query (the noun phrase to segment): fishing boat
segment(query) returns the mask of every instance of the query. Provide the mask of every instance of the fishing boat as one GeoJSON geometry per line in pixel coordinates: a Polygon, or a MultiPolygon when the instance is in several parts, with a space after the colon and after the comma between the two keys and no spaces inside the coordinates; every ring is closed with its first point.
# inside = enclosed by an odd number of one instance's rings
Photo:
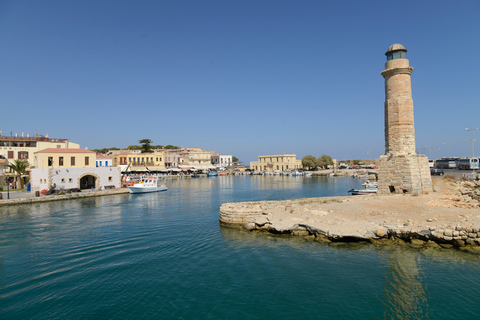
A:
{"type": "Polygon", "coordinates": [[[131,186],[128,186],[129,192],[132,194],[145,193],[162,191],[166,191],[167,187],[164,185],[159,184],[159,178],[157,177],[145,177],[131,186]]]}

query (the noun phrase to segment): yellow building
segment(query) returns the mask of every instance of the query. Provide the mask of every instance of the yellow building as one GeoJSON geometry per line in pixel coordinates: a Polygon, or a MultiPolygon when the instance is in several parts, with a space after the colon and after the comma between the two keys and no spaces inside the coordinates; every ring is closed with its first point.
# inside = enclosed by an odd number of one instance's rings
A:
{"type": "Polygon", "coordinates": [[[0,132],[0,156],[6,159],[6,164],[11,163],[16,159],[28,161],[30,165],[34,164],[32,160],[34,153],[45,149],[54,148],[58,149],[67,148],[80,148],[79,144],[69,142],[68,139],[52,139],[47,137],[37,136],[32,137],[2,136],[0,132]]]}
{"type": "Polygon", "coordinates": [[[121,176],[120,169],[111,167],[101,166],[97,167],[96,164],[97,153],[85,149],[75,148],[48,148],[34,153],[34,164],[35,168],[31,169],[31,175],[32,191],[48,190],[53,187],[66,192],[70,189],[93,189],[98,190],[116,188],[120,187],[121,176]]]}
{"type": "Polygon", "coordinates": [[[144,153],[126,152],[122,152],[115,155],[113,161],[113,166],[118,166],[124,168],[128,166],[130,171],[148,171],[165,170],[165,157],[164,152],[144,153]]]}
{"type": "Polygon", "coordinates": [[[266,155],[258,156],[259,160],[250,162],[250,169],[256,171],[271,172],[278,171],[280,172],[288,170],[293,170],[297,169],[302,168],[301,160],[296,159],[296,154],[282,154],[280,155],[266,155]]]}
{"type": "Polygon", "coordinates": [[[39,169],[52,168],[79,168],[96,167],[96,153],[85,149],[77,148],[49,148],[34,152],[34,167],[39,169]]]}

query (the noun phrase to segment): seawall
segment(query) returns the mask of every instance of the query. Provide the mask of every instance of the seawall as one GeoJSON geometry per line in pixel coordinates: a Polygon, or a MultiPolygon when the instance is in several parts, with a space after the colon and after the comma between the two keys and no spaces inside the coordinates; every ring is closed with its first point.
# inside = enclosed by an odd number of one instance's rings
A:
{"type": "Polygon", "coordinates": [[[0,200],[0,206],[4,206],[22,204],[37,203],[55,201],[69,200],[74,199],[91,197],[95,197],[111,195],[129,193],[129,190],[126,188],[119,188],[117,189],[105,190],[74,193],[62,195],[43,195],[39,197],[22,198],[14,199],[4,199],[0,200]]]}
{"type": "Polygon", "coordinates": [[[417,246],[468,247],[476,250],[480,248],[480,211],[479,202],[475,199],[479,189],[479,182],[451,182],[443,180],[437,184],[436,192],[425,195],[374,195],[302,199],[279,201],[270,201],[235,203],[226,203],[221,206],[219,220],[222,225],[239,227],[252,231],[261,231],[273,234],[286,234],[309,237],[318,241],[337,242],[366,242],[384,241],[405,242],[417,246]]]}

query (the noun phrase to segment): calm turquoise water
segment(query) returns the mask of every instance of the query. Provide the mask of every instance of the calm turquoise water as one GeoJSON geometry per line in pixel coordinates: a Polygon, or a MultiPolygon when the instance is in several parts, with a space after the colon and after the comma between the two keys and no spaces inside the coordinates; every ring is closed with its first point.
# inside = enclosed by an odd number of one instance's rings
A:
{"type": "Polygon", "coordinates": [[[377,247],[370,245],[328,245],[306,241],[296,237],[276,237],[220,227],[218,221],[220,205],[225,202],[265,200],[341,195],[358,182],[348,178],[333,178],[255,177],[229,177],[168,181],[169,190],[162,193],[114,196],[0,208],[0,319],[74,319],[78,318],[99,319],[351,319],[478,319],[480,315],[480,256],[453,250],[427,249],[412,249],[404,247],[377,247]]]}

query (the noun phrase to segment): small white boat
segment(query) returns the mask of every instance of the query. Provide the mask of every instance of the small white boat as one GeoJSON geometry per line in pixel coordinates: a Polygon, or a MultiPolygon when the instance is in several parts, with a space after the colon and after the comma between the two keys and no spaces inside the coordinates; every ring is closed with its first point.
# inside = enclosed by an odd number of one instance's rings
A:
{"type": "Polygon", "coordinates": [[[348,191],[352,195],[360,195],[371,194],[375,194],[377,193],[377,189],[352,189],[348,191]]]}
{"type": "Polygon", "coordinates": [[[147,178],[143,178],[138,182],[136,183],[131,186],[127,186],[131,194],[144,193],[163,191],[167,191],[167,187],[164,185],[159,185],[158,183],[159,178],[157,177],[145,177],[147,178]]]}
{"type": "Polygon", "coordinates": [[[373,189],[378,188],[378,182],[371,182],[367,180],[366,182],[361,185],[368,189],[372,189],[373,187],[373,189]]]}
{"type": "Polygon", "coordinates": [[[361,185],[365,186],[364,187],[364,189],[352,189],[348,191],[352,195],[359,195],[372,194],[376,194],[378,189],[378,183],[372,183],[368,182],[361,185]]]}

